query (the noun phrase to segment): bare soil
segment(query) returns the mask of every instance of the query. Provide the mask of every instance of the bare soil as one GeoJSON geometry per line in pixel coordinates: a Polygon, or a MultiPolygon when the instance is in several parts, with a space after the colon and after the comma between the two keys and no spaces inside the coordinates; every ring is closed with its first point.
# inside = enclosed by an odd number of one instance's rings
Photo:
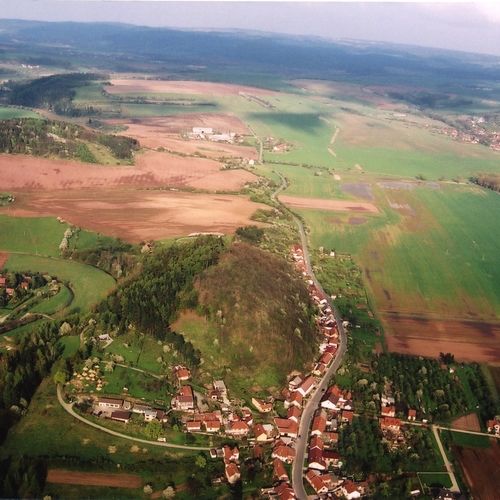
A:
{"type": "Polygon", "coordinates": [[[9,257],[9,254],[6,252],[0,252],[0,268],[1,270],[6,263],[9,257]]]}
{"type": "Polygon", "coordinates": [[[125,187],[161,187],[168,186],[181,187],[188,186],[198,188],[233,191],[238,190],[248,182],[256,181],[256,177],[246,170],[221,170],[222,164],[213,160],[201,158],[186,158],[163,152],[147,151],[136,156],[135,166],[105,166],[55,159],[51,159],[20,155],[0,155],[0,175],[3,189],[36,191],[40,190],[125,187]]]}
{"type": "Polygon", "coordinates": [[[99,233],[121,238],[130,242],[138,242],[146,240],[157,240],[186,235],[196,232],[214,232],[231,233],[241,225],[256,224],[249,218],[259,208],[266,208],[268,206],[252,202],[245,196],[193,193],[164,190],[123,189],[95,189],[51,190],[28,192],[15,192],[16,203],[9,208],[9,215],[26,217],[59,216],[73,224],[99,233]]]}
{"type": "Polygon", "coordinates": [[[382,313],[382,318],[384,322],[387,346],[390,351],[399,353],[432,357],[438,357],[441,352],[452,352],[458,362],[483,362],[498,365],[500,357],[500,323],[473,321],[458,319],[436,319],[424,316],[415,317],[406,315],[382,313]]]}
{"type": "Polygon", "coordinates": [[[257,95],[267,95],[276,94],[276,92],[270,90],[241,85],[195,81],[174,81],[152,80],[128,79],[111,79],[111,85],[105,86],[105,90],[111,94],[129,94],[154,93],[191,94],[214,95],[224,96],[229,95],[237,95],[241,92],[257,95]]]}
{"type": "Polygon", "coordinates": [[[450,426],[455,429],[472,431],[481,432],[481,428],[480,423],[478,417],[476,413],[471,413],[455,419],[450,426]]]}
{"type": "Polygon", "coordinates": [[[112,487],[137,489],[142,487],[142,480],[141,476],[130,474],[102,473],[81,472],[59,469],[48,469],[47,482],[61,484],[67,484],[87,486],[93,486],[112,487]]]}
{"type": "Polygon", "coordinates": [[[148,130],[147,135],[152,136],[165,133],[167,134],[191,132],[193,127],[210,127],[217,131],[226,132],[231,131],[240,135],[249,135],[251,134],[245,123],[240,120],[237,116],[231,114],[213,113],[188,113],[184,114],[158,117],[107,120],[107,123],[113,125],[120,125],[132,127],[133,125],[138,127],[136,130],[143,133],[148,130]]]}
{"type": "Polygon", "coordinates": [[[279,198],[281,202],[296,208],[309,208],[314,209],[347,212],[356,212],[379,213],[377,208],[373,203],[364,202],[337,200],[313,198],[307,198],[283,195],[282,194],[279,198]]]}
{"type": "Polygon", "coordinates": [[[454,455],[458,458],[473,497],[482,500],[497,500],[500,489],[500,446],[497,440],[491,440],[491,444],[490,448],[473,448],[453,447],[454,455]]]}

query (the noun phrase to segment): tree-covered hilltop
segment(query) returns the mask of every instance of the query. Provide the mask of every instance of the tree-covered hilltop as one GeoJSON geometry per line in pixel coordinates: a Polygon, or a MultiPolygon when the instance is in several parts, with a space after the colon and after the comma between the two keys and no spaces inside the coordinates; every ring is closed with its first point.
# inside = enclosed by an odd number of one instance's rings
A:
{"type": "Polygon", "coordinates": [[[98,160],[89,148],[89,143],[104,146],[116,160],[132,160],[133,154],[139,147],[138,142],[134,139],[122,136],[99,133],[74,124],[63,122],[29,118],[0,121],[0,152],[14,154],[30,154],[38,156],[54,156],[62,158],[73,159],[91,163],[98,163],[98,160]]]}
{"type": "Polygon", "coordinates": [[[199,295],[200,308],[216,327],[219,337],[220,354],[228,365],[233,367],[233,371],[242,371],[249,368],[255,373],[264,367],[277,366],[283,374],[295,368],[300,368],[313,359],[316,348],[316,336],[313,318],[313,308],[304,282],[287,261],[258,248],[243,243],[234,244],[221,258],[218,264],[201,275],[197,282],[197,288],[199,295]]]}

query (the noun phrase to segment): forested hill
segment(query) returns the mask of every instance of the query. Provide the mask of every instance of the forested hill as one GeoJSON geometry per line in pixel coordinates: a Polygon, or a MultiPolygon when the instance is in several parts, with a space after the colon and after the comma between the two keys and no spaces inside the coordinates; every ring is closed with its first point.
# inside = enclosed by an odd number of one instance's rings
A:
{"type": "Polygon", "coordinates": [[[285,374],[292,369],[300,367],[312,359],[316,348],[316,342],[312,308],[305,284],[288,263],[284,260],[247,244],[240,243],[233,245],[222,257],[219,263],[202,274],[197,283],[200,306],[216,327],[219,333],[220,354],[225,362],[233,365],[233,370],[241,372],[248,367],[255,373],[269,366],[278,367],[285,374]]]}
{"type": "Polygon", "coordinates": [[[94,145],[104,147],[117,160],[131,161],[135,150],[140,149],[137,141],[128,137],[111,135],[93,131],[74,124],[49,120],[44,120],[29,118],[0,121],[0,153],[32,154],[38,156],[53,156],[61,158],[74,159],[91,163],[98,163],[98,159],[90,148],[94,145]]]}

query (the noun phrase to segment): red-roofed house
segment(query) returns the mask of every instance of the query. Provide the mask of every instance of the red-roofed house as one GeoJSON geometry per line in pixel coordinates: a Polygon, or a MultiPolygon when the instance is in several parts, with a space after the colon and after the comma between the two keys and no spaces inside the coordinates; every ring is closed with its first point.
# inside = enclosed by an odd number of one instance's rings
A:
{"type": "Polygon", "coordinates": [[[339,438],[339,434],[336,432],[325,432],[322,434],[322,438],[323,438],[325,442],[334,444],[338,443],[339,438]]]}
{"type": "Polygon", "coordinates": [[[308,454],[308,467],[312,469],[321,470],[326,470],[327,465],[323,457],[323,450],[316,448],[310,448],[308,454]]]}
{"type": "Polygon", "coordinates": [[[295,495],[293,490],[290,486],[290,485],[285,482],[281,482],[278,486],[274,488],[274,493],[279,499],[280,500],[291,500],[295,499],[295,495]]]}
{"type": "Polygon", "coordinates": [[[132,412],[128,411],[116,410],[118,411],[113,411],[110,416],[111,420],[119,421],[124,423],[128,423],[129,422],[132,415],[132,412]]]}
{"type": "Polygon", "coordinates": [[[328,492],[328,488],[322,479],[320,474],[312,470],[308,470],[306,474],[306,478],[309,483],[318,495],[324,494],[328,492]]]}
{"type": "Polygon", "coordinates": [[[356,485],[356,484],[349,480],[348,480],[344,482],[344,483],[341,487],[341,491],[346,498],[348,500],[356,499],[361,497],[361,494],[358,489],[356,485]]]}
{"type": "Polygon", "coordinates": [[[275,458],[273,462],[273,473],[275,478],[279,481],[284,481],[289,482],[289,477],[282,461],[276,458],[275,458]]]}
{"type": "Polygon", "coordinates": [[[381,429],[383,430],[387,430],[395,433],[399,433],[401,425],[401,421],[399,419],[392,417],[383,417],[379,418],[379,424],[381,429]]]}
{"type": "Polygon", "coordinates": [[[237,482],[240,478],[241,477],[239,467],[234,463],[230,463],[226,465],[225,470],[225,474],[227,479],[230,484],[233,484],[237,482]]]}
{"type": "Polygon", "coordinates": [[[174,367],[174,374],[179,384],[180,382],[186,381],[190,379],[191,375],[190,371],[185,367],[180,365],[178,365],[174,367]]]}
{"type": "Polygon", "coordinates": [[[415,421],[416,419],[416,413],[417,413],[415,409],[409,409],[408,412],[408,420],[411,421],[415,421]]]}
{"type": "Polygon", "coordinates": [[[292,463],[295,458],[295,450],[289,446],[285,445],[280,445],[275,447],[272,453],[272,458],[277,458],[282,461],[288,463],[292,463]]]}
{"type": "Polygon", "coordinates": [[[304,397],[308,396],[313,390],[315,386],[315,381],[314,377],[310,376],[304,380],[298,388],[297,391],[298,392],[304,397]]]}
{"type": "Polygon", "coordinates": [[[219,420],[205,420],[204,423],[205,428],[206,432],[216,432],[220,431],[221,427],[221,424],[219,420]]]}
{"type": "Polygon", "coordinates": [[[278,418],[274,418],[274,422],[277,428],[280,435],[289,437],[296,438],[298,433],[298,423],[293,420],[287,419],[278,418]]]}
{"type": "Polygon", "coordinates": [[[314,435],[321,436],[324,431],[325,431],[326,427],[326,416],[323,410],[319,414],[314,417],[311,430],[311,434],[314,435]]]}
{"type": "Polygon", "coordinates": [[[487,432],[493,434],[497,436],[500,436],[500,419],[499,417],[495,417],[495,419],[489,420],[487,422],[487,432]]]}
{"type": "Polygon", "coordinates": [[[291,406],[288,410],[287,414],[287,418],[296,421],[294,422],[298,422],[300,419],[302,411],[301,409],[295,406],[291,406]]]}
{"type": "Polygon", "coordinates": [[[237,447],[231,448],[230,446],[226,445],[223,448],[223,454],[224,462],[227,463],[234,461],[238,461],[239,459],[239,450],[237,447]]]}
{"type": "Polygon", "coordinates": [[[381,410],[381,415],[384,417],[395,417],[395,406],[383,406],[381,410]]]}
{"type": "Polygon", "coordinates": [[[190,421],[186,422],[186,428],[188,432],[197,432],[201,431],[201,422],[199,421],[190,421]]]}
{"type": "Polygon", "coordinates": [[[351,424],[353,420],[354,414],[352,411],[347,410],[343,410],[341,416],[343,422],[351,424]]]}
{"type": "Polygon", "coordinates": [[[192,389],[190,385],[180,386],[178,394],[172,399],[172,407],[177,410],[185,411],[194,409],[194,397],[192,389]]]}
{"type": "Polygon", "coordinates": [[[324,450],[323,453],[323,458],[325,462],[328,467],[340,467],[342,466],[341,457],[339,453],[335,451],[331,450],[324,450]]]}
{"type": "Polygon", "coordinates": [[[260,442],[264,442],[268,440],[268,435],[263,425],[259,423],[260,424],[256,424],[253,428],[253,433],[256,440],[260,442]]]}
{"type": "Polygon", "coordinates": [[[266,402],[262,400],[256,398],[252,398],[252,403],[257,410],[262,413],[267,413],[271,411],[273,407],[272,403],[266,402]]]}
{"type": "Polygon", "coordinates": [[[291,406],[295,406],[299,408],[302,408],[303,399],[303,395],[299,392],[297,391],[293,391],[287,399],[284,404],[285,408],[287,408],[291,406]]]}
{"type": "Polygon", "coordinates": [[[243,421],[233,421],[235,422],[230,422],[226,429],[226,433],[235,437],[243,437],[248,435],[250,429],[247,423],[243,421]]]}

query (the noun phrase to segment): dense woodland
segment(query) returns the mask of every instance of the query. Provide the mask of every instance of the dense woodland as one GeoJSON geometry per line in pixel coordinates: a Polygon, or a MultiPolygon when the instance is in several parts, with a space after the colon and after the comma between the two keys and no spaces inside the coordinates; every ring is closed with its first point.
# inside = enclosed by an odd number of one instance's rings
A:
{"type": "Polygon", "coordinates": [[[100,144],[108,148],[117,159],[132,160],[134,152],[140,147],[136,140],[127,137],[103,134],[89,130],[77,125],[58,121],[25,118],[0,121],[0,152],[4,153],[29,154],[40,156],[54,156],[62,158],[75,159],[91,163],[97,163],[97,160],[88,147],[86,143],[93,143],[100,144]]]}
{"type": "Polygon", "coordinates": [[[75,107],[72,101],[76,93],[75,89],[85,85],[94,80],[102,78],[98,75],[90,73],[72,73],[68,74],[58,74],[40,78],[28,82],[24,81],[16,82],[11,81],[4,83],[4,88],[9,90],[3,91],[3,97],[11,104],[35,108],[46,108],[58,114],[75,117],[94,114],[95,110],[91,107],[81,108],[75,107]]]}
{"type": "Polygon", "coordinates": [[[471,177],[469,180],[474,183],[485,188],[498,192],[500,192],[500,174],[488,173],[490,174],[480,174],[476,176],[471,177]]]}

